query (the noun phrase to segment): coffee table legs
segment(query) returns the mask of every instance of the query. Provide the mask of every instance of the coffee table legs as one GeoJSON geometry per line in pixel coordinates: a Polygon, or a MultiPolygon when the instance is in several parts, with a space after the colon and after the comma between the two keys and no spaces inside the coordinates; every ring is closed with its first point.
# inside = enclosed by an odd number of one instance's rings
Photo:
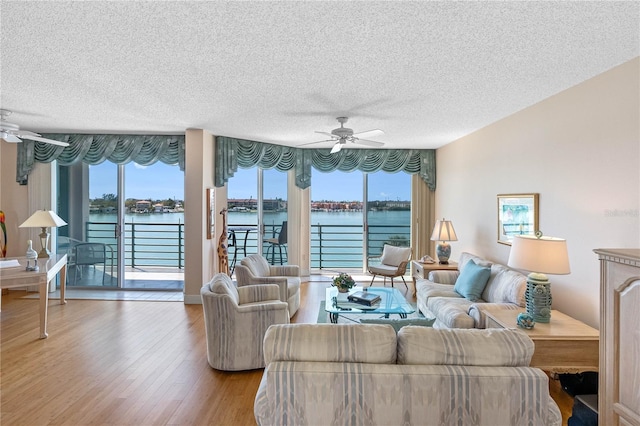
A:
{"type": "Polygon", "coordinates": [[[336,324],[338,322],[338,318],[339,314],[335,313],[329,313],[330,322],[334,324],[336,324]]]}

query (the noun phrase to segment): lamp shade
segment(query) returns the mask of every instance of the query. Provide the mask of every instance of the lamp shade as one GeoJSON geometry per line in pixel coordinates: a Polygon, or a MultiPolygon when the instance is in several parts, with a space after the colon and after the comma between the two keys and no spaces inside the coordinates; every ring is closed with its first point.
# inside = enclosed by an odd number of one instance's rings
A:
{"type": "Polygon", "coordinates": [[[433,241],[457,241],[458,239],[451,221],[446,220],[442,219],[443,220],[437,220],[435,225],[430,239],[433,241]]]}
{"type": "Polygon", "coordinates": [[[67,223],[56,214],[52,211],[42,210],[37,210],[24,222],[18,227],[25,228],[40,227],[44,228],[51,227],[57,227],[67,225],[67,223]]]}
{"type": "Polygon", "coordinates": [[[537,273],[548,274],[562,275],[570,273],[570,268],[566,240],[552,237],[540,237],[525,235],[516,235],[513,240],[508,261],[508,266],[515,268],[537,273]]]}

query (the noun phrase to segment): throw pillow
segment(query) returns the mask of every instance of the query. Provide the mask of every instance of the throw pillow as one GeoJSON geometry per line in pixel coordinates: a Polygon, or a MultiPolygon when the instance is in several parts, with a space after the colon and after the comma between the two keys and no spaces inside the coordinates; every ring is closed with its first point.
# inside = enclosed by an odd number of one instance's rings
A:
{"type": "Polygon", "coordinates": [[[380,263],[386,265],[395,266],[399,266],[403,262],[408,260],[411,252],[411,247],[397,247],[385,244],[383,248],[383,252],[380,259],[380,263]]]}
{"type": "Polygon", "coordinates": [[[387,324],[392,326],[397,334],[399,330],[403,327],[408,325],[415,326],[422,326],[431,327],[435,321],[435,319],[421,318],[395,319],[370,319],[362,318],[359,323],[366,324],[387,324]]]}
{"type": "Polygon", "coordinates": [[[491,274],[491,268],[477,265],[473,260],[469,260],[460,273],[454,286],[454,291],[469,300],[475,302],[481,299],[482,294],[491,274]]]}

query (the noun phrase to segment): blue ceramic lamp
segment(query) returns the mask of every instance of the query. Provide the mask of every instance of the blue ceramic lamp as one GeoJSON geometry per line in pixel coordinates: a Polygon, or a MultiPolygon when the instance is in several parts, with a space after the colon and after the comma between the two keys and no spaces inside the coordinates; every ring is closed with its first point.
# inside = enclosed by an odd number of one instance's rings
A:
{"type": "Polygon", "coordinates": [[[546,274],[562,275],[570,273],[570,268],[566,240],[552,237],[543,237],[541,232],[537,231],[535,236],[529,235],[516,235],[513,240],[508,261],[508,266],[517,269],[525,270],[531,272],[527,277],[527,288],[525,293],[526,305],[526,312],[532,317],[535,322],[544,323],[549,323],[552,299],[551,294],[550,283],[546,274]]]}
{"type": "Polygon", "coordinates": [[[457,237],[451,221],[450,221],[444,219],[436,221],[433,232],[430,239],[433,241],[440,241],[436,246],[436,253],[440,264],[448,264],[448,261],[451,254],[451,246],[447,243],[450,241],[458,241],[457,237]]]}

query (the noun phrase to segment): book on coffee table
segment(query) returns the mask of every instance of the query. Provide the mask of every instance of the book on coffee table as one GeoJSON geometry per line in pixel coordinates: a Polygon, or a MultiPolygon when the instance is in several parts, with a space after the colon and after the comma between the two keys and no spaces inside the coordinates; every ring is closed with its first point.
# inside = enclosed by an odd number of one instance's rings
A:
{"type": "Polygon", "coordinates": [[[369,306],[371,306],[376,303],[378,303],[381,299],[380,295],[370,292],[362,291],[358,291],[353,293],[348,296],[348,300],[351,302],[357,303],[369,306]]]}

